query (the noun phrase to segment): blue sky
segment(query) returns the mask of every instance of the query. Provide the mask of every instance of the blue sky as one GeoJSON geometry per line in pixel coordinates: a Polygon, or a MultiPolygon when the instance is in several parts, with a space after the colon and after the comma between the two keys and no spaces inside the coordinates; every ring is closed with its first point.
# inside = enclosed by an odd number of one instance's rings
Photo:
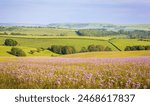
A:
{"type": "Polygon", "coordinates": [[[102,23],[113,23],[120,24],[118,23],[127,24],[133,24],[138,23],[136,24],[143,23],[144,24],[149,23],[150,25],[150,0],[0,0],[0,23],[18,23],[39,24],[60,23],[88,23],[86,22],[95,23],[97,22],[102,23]]]}

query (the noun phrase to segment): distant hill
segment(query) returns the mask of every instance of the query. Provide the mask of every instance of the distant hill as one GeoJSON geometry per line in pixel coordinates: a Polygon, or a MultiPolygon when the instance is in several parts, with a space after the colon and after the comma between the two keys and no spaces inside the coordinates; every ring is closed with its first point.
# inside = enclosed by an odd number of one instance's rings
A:
{"type": "Polygon", "coordinates": [[[74,29],[104,29],[117,31],[118,30],[150,30],[150,24],[115,24],[99,23],[63,23],[65,24],[61,23],[55,23],[47,25],[47,27],[63,28],[74,29]]]}
{"type": "Polygon", "coordinates": [[[40,24],[33,24],[17,23],[0,23],[0,26],[17,26],[32,27],[45,27],[54,28],[58,28],[73,29],[104,29],[116,31],[121,30],[146,30],[150,31],[150,24],[116,24],[100,23],[53,23],[45,25],[43,24],[44,25],[40,24]]]}
{"type": "Polygon", "coordinates": [[[55,23],[57,24],[49,24],[48,27],[62,28],[77,29],[107,29],[114,30],[127,28],[124,26],[118,26],[113,24],[109,24],[97,23],[69,23],[59,24],[55,23]]]}
{"type": "Polygon", "coordinates": [[[44,26],[46,25],[36,24],[31,24],[19,23],[0,23],[0,26],[31,26],[36,27],[40,26],[44,26]]]}

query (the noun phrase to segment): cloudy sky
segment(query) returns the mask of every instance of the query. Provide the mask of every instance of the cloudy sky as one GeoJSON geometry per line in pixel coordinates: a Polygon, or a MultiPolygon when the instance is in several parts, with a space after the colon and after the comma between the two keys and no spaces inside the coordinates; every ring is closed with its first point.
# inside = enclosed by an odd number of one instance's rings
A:
{"type": "Polygon", "coordinates": [[[149,23],[150,25],[150,0],[0,0],[0,23],[24,23],[39,24],[60,23],[84,23],[88,22],[93,23],[97,22],[104,23],[112,23],[133,24],[138,23],[136,24],[143,23],[149,23]]]}

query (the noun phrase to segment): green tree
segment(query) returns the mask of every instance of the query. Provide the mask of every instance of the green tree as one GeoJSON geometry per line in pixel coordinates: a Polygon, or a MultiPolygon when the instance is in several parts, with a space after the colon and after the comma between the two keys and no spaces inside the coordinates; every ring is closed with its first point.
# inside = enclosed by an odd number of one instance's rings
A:
{"type": "Polygon", "coordinates": [[[129,46],[125,46],[127,47],[123,50],[127,51],[131,51],[131,47],[129,46]]]}
{"type": "Polygon", "coordinates": [[[86,47],[82,47],[80,51],[81,52],[87,52],[88,51],[86,47]]]}
{"type": "Polygon", "coordinates": [[[96,51],[96,46],[94,45],[90,45],[89,44],[88,49],[89,52],[96,51]]]}
{"type": "Polygon", "coordinates": [[[18,42],[12,39],[6,39],[4,43],[4,45],[9,46],[15,46],[19,43],[18,42]]]}
{"type": "Polygon", "coordinates": [[[14,47],[12,48],[10,53],[14,55],[19,57],[20,56],[26,56],[25,52],[23,50],[19,48],[14,47]]]}
{"type": "Polygon", "coordinates": [[[62,47],[62,52],[61,50],[62,54],[72,54],[76,52],[75,48],[72,46],[66,46],[62,47]]]}
{"type": "Polygon", "coordinates": [[[112,51],[112,49],[110,47],[106,46],[104,50],[105,51],[112,51]]]}

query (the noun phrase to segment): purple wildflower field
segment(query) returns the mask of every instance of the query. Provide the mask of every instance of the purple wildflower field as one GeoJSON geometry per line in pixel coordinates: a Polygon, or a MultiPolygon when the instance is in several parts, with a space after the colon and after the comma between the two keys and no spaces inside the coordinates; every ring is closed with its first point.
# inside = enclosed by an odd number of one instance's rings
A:
{"type": "Polygon", "coordinates": [[[11,89],[12,88],[19,89],[23,88],[25,89],[29,88],[38,89],[89,89],[135,89],[133,88],[140,89],[150,89],[150,57],[137,57],[133,58],[80,58],[18,58],[15,60],[9,60],[2,62],[0,62],[0,88],[7,88],[11,89]]]}

